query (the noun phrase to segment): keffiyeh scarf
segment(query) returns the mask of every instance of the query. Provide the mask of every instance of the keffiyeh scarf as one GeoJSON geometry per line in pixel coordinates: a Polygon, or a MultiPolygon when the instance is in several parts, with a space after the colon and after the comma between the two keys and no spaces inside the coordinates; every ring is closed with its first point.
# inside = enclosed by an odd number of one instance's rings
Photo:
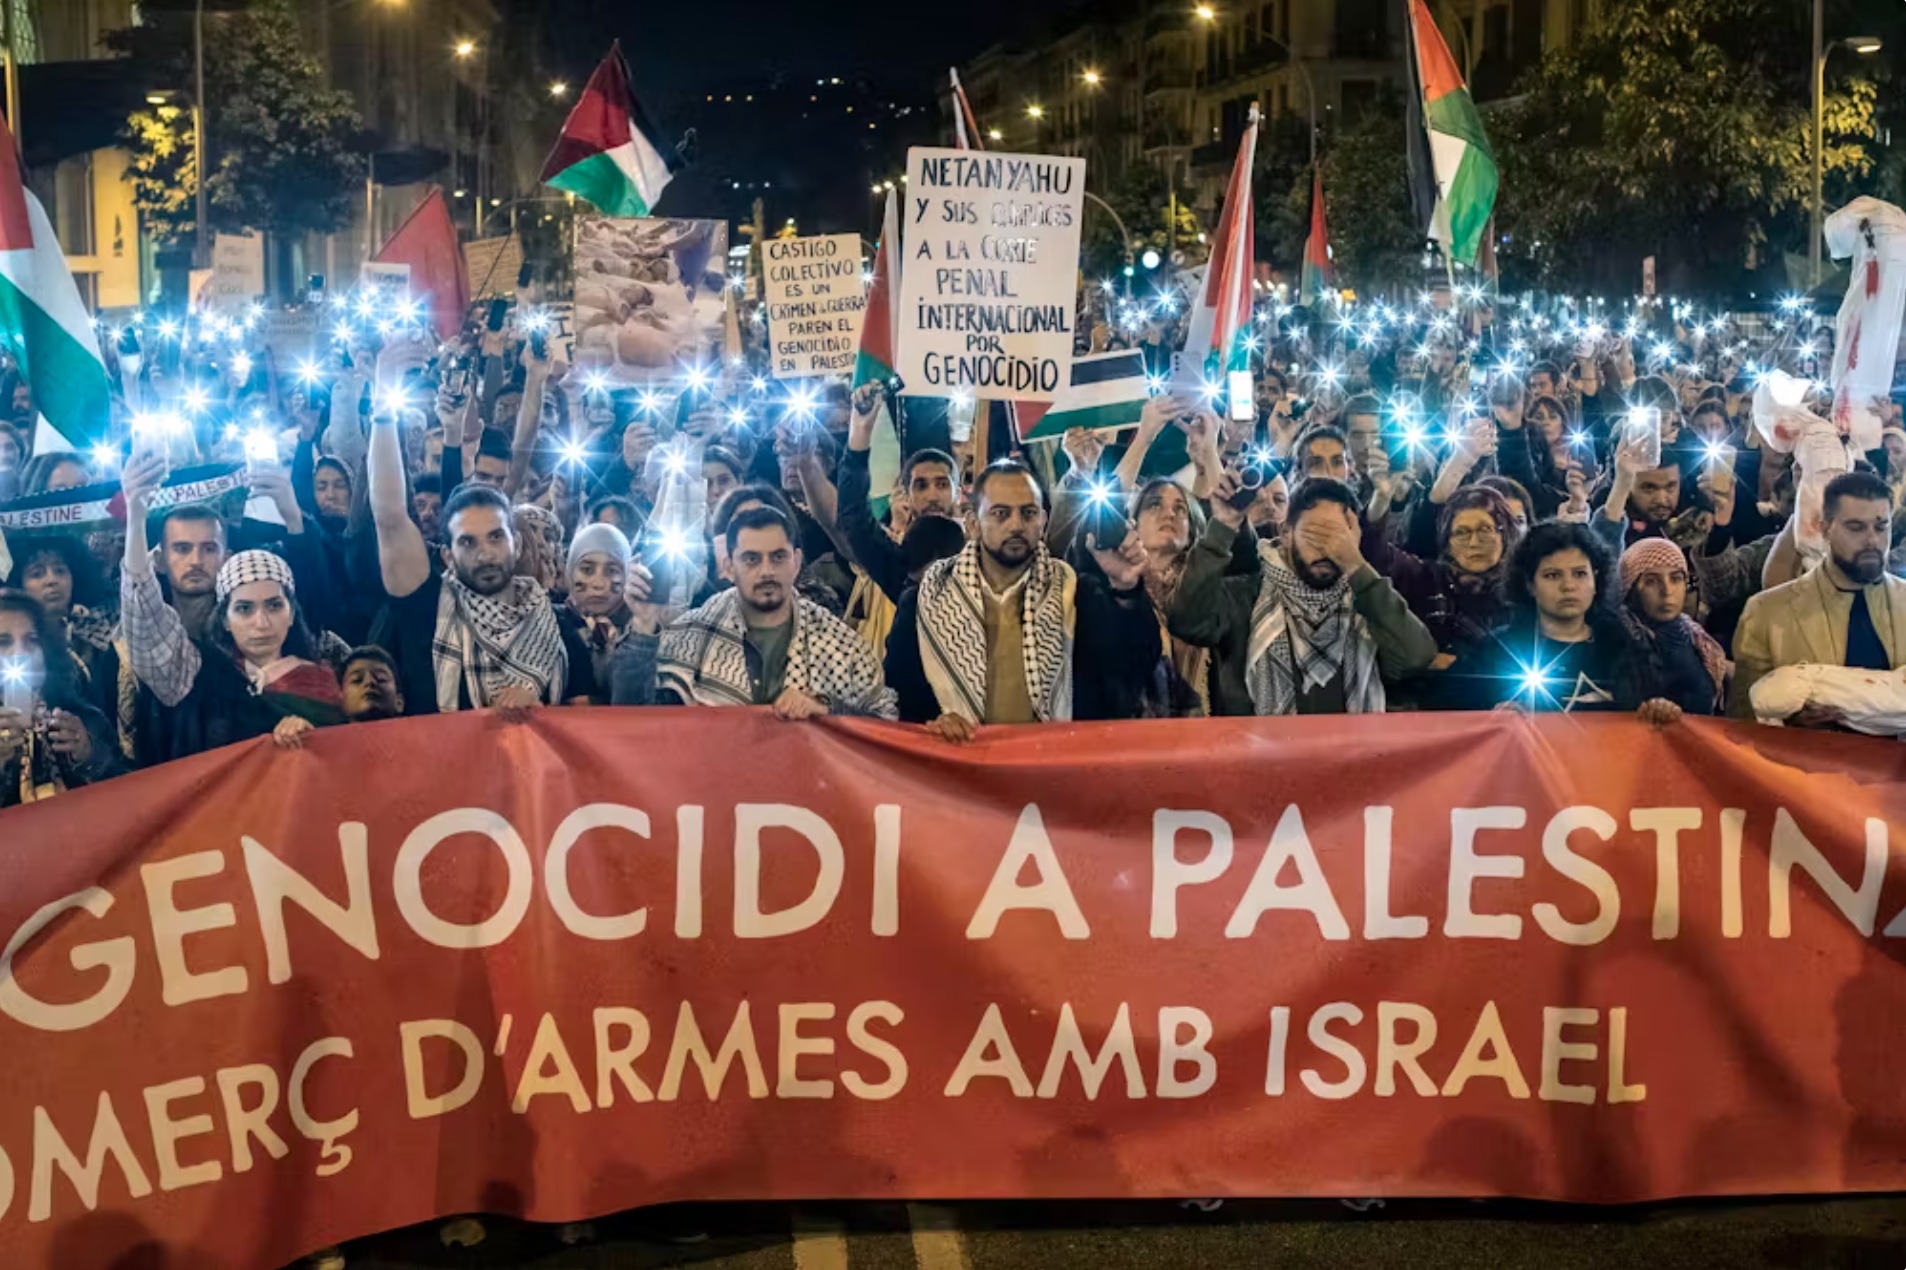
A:
{"type": "Polygon", "coordinates": [[[544,589],[531,578],[515,576],[504,591],[494,596],[480,596],[462,583],[453,571],[445,572],[432,648],[438,710],[445,713],[457,711],[464,691],[472,705],[485,708],[507,687],[528,687],[549,704],[560,704],[568,673],[568,659],[555,612],[544,589]]]}
{"type": "MultiPolygon", "coordinates": [[[[668,625],[662,632],[657,662],[657,688],[671,690],[684,701],[704,706],[747,706],[753,704],[753,680],[748,661],[745,624],[738,593],[731,587],[668,625]]],[[[884,684],[880,663],[854,630],[813,602],[796,595],[784,683],[826,703],[834,713],[872,715],[890,720],[898,718],[895,696],[884,684]]]]}
{"type": "MultiPolygon", "coordinates": [[[[982,724],[991,667],[985,625],[986,585],[979,561],[980,543],[970,541],[958,555],[933,563],[918,584],[918,628],[923,669],[942,711],[982,724]]],[[[1072,714],[1072,655],[1075,620],[1076,573],[1039,544],[1024,581],[1007,602],[1016,601],[1022,624],[1025,680],[1036,718],[1041,722],[1070,721],[1072,714]]]]}
{"type": "Polygon", "coordinates": [[[1277,551],[1260,547],[1263,576],[1252,615],[1245,678],[1257,715],[1291,715],[1297,713],[1299,697],[1305,690],[1323,687],[1342,674],[1348,713],[1383,713],[1387,703],[1377,663],[1375,641],[1364,618],[1354,611],[1347,575],[1325,590],[1315,589],[1296,575],[1277,551]]]}

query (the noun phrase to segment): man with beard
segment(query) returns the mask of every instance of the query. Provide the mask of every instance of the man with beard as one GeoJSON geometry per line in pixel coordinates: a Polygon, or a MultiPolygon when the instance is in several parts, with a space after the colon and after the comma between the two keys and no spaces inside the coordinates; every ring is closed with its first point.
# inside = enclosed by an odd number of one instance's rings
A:
{"type": "Polygon", "coordinates": [[[757,504],[734,514],[723,531],[733,586],[661,628],[662,606],[650,601],[647,570],[630,570],[630,633],[614,654],[612,701],[619,705],[772,706],[777,717],[796,721],[831,714],[895,718],[894,695],[884,684],[879,663],[852,628],[794,590],[803,561],[790,518],[771,506],[757,504]]]}
{"type": "MultiPolygon", "coordinates": [[[[842,452],[837,471],[837,520],[858,568],[892,601],[897,604],[909,584],[908,554],[901,540],[888,534],[874,519],[871,508],[870,453],[882,390],[879,384],[866,384],[855,391],[846,449],[842,452]]],[[[928,448],[912,454],[900,471],[906,514],[911,522],[931,515],[958,518],[962,500],[958,466],[950,454],[928,448]]]]}
{"type": "Polygon", "coordinates": [[[1084,544],[1100,573],[1083,576],[1049,554],[1044,541],[1047,516],[1045,494],[1025,465],[1003,460],[986,468],[975,481],[978,534],[957,555],[931,563],[900,603],[886,647],[886,675],[899,697],[901,717],[952,743],[965,743],[982,724],[1017,724],[1103,717],[1103,702],[1138,701],[1159,660],[1160,638],[1156,612],[1142,584],[1147,559],[1135,533],[1107,550],[1088,536],[1084,544]]]}
{"type": "Polygon", "coordinates": [[[352,649],[345,660],[342,678],[343,707],[346,718],[351,723],[373,722],[403,716],[404,699],[399,683],[398,667],[389,653],[375,644],[352,649]]]}
{"type": "Polygon", "coordinates": [[[587,701],[594,691],[590,655],[573,633],[563,631],[547,590],[533,579],[514,574],[519,547],[508,500],[498,489],[474,482],[457,489],[441,508],[447,543],[441,549],[444,571],[433,574],[426,542],[407,505],[402,451],[394,418],[382,410],[375,417],[366,468],[383,585],[390,596],[391,637],[401,671],[402,695],[411,714],[489,707],[516,714],[536,705],[587,701]]]}
{"type": "Polygon", "coordinates": [[[1214,649],[1212,676],[1213,713],[1237,715],[1380,713],[1387,708],[1384,680],[1395,681],[1428,667],[1438,652],[1433,635],[1392,586],[1365,561],[1361,552],[1357,494],[1343,481],[1316,475],[1300,484],[1291,499],[1283,551],[1260,543],[1260,576],[1225,576],[1244,513],[1230,504],[1238,489],[1236,473],[1226,472],[1213,496],[1211,523],[1191,554],[1168,616],[1171,632],[1185,642],[1214,649]]]}
{"type": "MultiPolygon", "coordinates": [[[[1747,604],[1735,637],[1736,670],[1729,700],[1730,713],[1740,718],[1755,718],[1750,695],[1754,682],[1777,667],[1807,663],[1889,672],[1906,664],[1906,582],[1884,572],[1891,531],[1891,496],[1884,480],[1869,472],[1847,472],[1832,479],[1822,498],[1828,557],[1804,576],[1754,596],[1747,604]]],[[[1811,705],[1787,722],[1800,726],[1830,726],[1838,722],[1838,712],[1811,705]]]]}

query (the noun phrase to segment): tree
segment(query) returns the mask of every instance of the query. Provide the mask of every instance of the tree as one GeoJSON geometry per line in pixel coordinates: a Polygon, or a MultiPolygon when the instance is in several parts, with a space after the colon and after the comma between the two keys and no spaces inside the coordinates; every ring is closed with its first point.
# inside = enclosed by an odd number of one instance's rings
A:
{"type": "MultiPolygon", "coordinates": [[[[1775,0],[1609,0],[1598,23],[1577,42],[1549,53],[1520,86],[1523,95],[1484,115],[1503,173],[1498,225],[1510,240],[1502,258],[1506,284],[1626,291],[1639,279],[1642,257],[1656,256],[1665,290],[1734,290],[1750,271],[1776,265],[1783,251],[1804,252],[1811,192],[1809,50],[1807,8],[1775,0]]],[[[1875,87],[1867,78],[1830,76],[1825,104],[1827,205],[1868,190],[1864,182],[1874,170],[1875,87]]]]}
{"type": "MultiPolygon", "coordinates": [[[[1414,284],[1420,278],[1425,232],[1416,221],[1409,194],[1403,112],[1393,100],[1368,109],[1334,134],[1320,152],[1327,224],[1338,282],[1367,295],[1414,284]]],[[[1311,170],[1308,162],[1294,173],[1278,204],[1268,205],[1269,189],[1259,202],[1272,226],[1277,259],[1297,269],[1310,226],[1311,170]]]]}
{"type": "MultiPolygon", "coordinates": [[[[335,231],[348,223],[366,174],[359,115],[349,93],[325,87],[323,67],[304,47],[288,0],[257,0],[248,11],[211,17],[205,24],[205,96],[209,106],[207,200],[214,230],[256,229],[287,235],[335,231]]],[[[123,135],[132,156],[135,201],[160,238],[180,242],[196,233],[194,141],[190,114],[174,104],[131,115],[123,135]]],[[[192,82],[190,30],[182,24],[148,25],[108,34],[107,46],[145,61],[172,83],[192,82]]]]}
{"type": "MultiPolygon", "coordinates": [[[[1170,229],[1171,192],[1164,172],[1148,164],[1140,164],[1132,167],[1102,195],[1130,232],[1134,257],[1141,257],[1149,247],[1165,255],[1172,240],[1170,229]]],[[[1123,269],[1125,245],[1117,227],[1103,211],[1088,202],[1081,242],[1081,259],[1090,277],[1115,277],[1123,269]]],[[[1198,243],[1199,222],[1182,189],[1177,192],[1177,246],[1194,265],[1208,252],[1198,243]]]]}

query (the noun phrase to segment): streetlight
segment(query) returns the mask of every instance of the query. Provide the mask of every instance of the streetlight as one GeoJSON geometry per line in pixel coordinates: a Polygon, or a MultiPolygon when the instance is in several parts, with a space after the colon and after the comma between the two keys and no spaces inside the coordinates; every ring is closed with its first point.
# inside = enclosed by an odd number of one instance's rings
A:
{"type": "Polygon", "coordinates": [[[1095,69],[1085,69],[1081,75],[1081,80],[1086,86],[1096,88],[1102,83],[1102,75],[1095,69]]]}
{"type": "Polygon", "coordinates": [[[453,48],[454,56],[460,60],[466,60],[473,56],[477,47],[474,41],[469,39],[458,40],[453,48]]]}
{"type": "Polygon", "coordinates": [[[549,86],[549,93],[552,99],[563,99],[570,88],[564,80],[555,80],[549,86]]]}
{"type": "Polygon", "coordinates": [[[1216,20],[1217,14],[1216,8],[1209,4],[1199,4],[1194,9],[1194,15],[1198,20],[1209,23],[1216,20]]]}
{"type": "Polygon", "coordinates": [[[1002,141],[1004,137],[1004,132],[1000,129],[996,127],[989,129],[987,134],[990,140],[997,142],[1002,141]]]}
{"type": "Polygon", "coordinates": [[[1824,208],[1823,202],[1824,144],[1823,104],[1825,63],[1833,48],[1844,47],[1859,55],[1872,55],[1880,50],[1882,43],[1878,37],[1870,36],[1849,37],[1827,44],[1824,40],[1823,0],[1813,0],[1813,69],[1812,84],[1813,128],[1812,145],[1813,181],[1810,232],[1810,289],[1818,287],[1822,281],[1824,208]]]}
{"type": "Polygon", "coordinates": [[[1042,118],[1044,113],[1043,107],[1036,103],[1027,105],[1025,112],[1028,117],[1036,121],[1042,118]]]}

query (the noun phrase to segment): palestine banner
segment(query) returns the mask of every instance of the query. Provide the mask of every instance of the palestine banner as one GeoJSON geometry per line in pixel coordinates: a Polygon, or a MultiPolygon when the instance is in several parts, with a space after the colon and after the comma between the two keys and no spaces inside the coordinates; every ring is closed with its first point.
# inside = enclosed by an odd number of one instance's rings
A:
{"type": "Polygon", "coordinates": [[[1124,350],[1101,354],[1073,357],[1067,385],[1049,409],[1041,403],[1027,403],[1019,418],[1021,426],[1032,423],[1021,439],[1027,441],[1062,437],[1071,428],[1118,429],[1135,426],[1151,393],[1143,354],[1138,350],[1124,350]]]}
{"type": "Polygon", "coordinates": [[[1627,717],[1429,714],[992,727],[956,751],[915,728],[848,720],[784,723],[764,709],[620,709],[544,710],[515,725],[482,711],[317,730],[297,753],[260,739],[3,812],[0,962],[0,1266],[75,1270],[144,1265],[257,1270],[362,1234],[484,1210],[555,1223],[677,1200],[1507,1196],[1593,1202],[1906,1189],[1906,1084],[1898,1079],[1899,1020],[1906,1015],[1906,871],[1889,839],[1906,815],[1906,774],[1897,742],[1700,720],[1656,730],[1627,717]]]}
{"type": "MultiPolygon", "coordinates": [[[[19,536],[41,533],[84,534],[123,527],[127,511],[118,481],[112,481],[0,502],[0,531],[13,537],[17,555],[19,536]]],[[[236,493],[242,510],[247,484],[242,466],[222,462],[175,471],[153,495],[149,504],[153,514],[183,504],[221,502],[236,493]]]]}
{"type": "Polygon", "coordinates": [[[664,188],[685,162],[675,146],[666,143],[635,98],[618,40],[591,77],[567,119],[541,174],[541,181],[582,198],[607,216],[637,218],[650,216],[664,188]]]}

